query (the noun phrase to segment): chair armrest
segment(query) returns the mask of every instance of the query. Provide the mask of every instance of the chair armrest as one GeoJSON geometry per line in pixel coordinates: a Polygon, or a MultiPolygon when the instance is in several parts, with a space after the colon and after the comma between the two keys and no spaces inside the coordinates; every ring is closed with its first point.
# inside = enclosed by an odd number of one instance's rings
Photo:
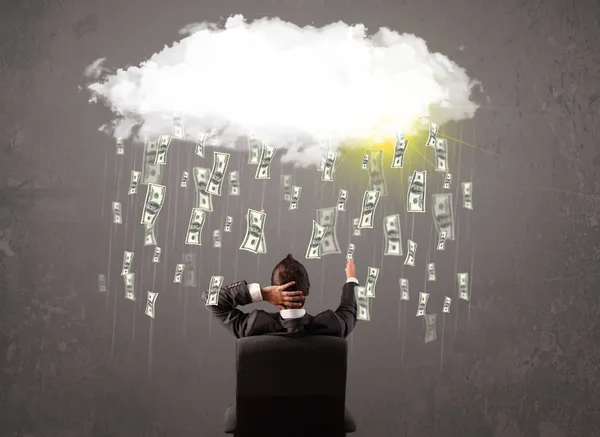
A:
{"type": "Polygon", "coordinates": [[[227,434],[234,434],[236,430],[237,420],[236,411],[235,407],[229,407],[226,411],[224,417],[224,432],[227,434]]]}

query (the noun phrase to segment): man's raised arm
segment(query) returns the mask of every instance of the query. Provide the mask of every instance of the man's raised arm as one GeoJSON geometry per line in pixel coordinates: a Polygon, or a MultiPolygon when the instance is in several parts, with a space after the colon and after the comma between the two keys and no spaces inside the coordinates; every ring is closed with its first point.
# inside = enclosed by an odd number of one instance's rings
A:
{"type": "Polygon", "coordinates": [[[346,338],[352,331],[356,325],[357,315],[357,307],[355,293],[355,288],[358,284],[358,281],[355,276],[355,267],[353,259],[348,259],[346,266],[346,282],[343,287],[340,304],[335,312],[342,329],[342,337],[346,338]]]}

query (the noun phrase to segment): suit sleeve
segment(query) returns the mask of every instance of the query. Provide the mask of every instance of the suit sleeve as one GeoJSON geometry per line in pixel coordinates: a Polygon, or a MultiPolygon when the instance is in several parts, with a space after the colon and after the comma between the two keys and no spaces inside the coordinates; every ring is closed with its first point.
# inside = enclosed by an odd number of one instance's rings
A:
{"type": "MultiPolygon", "coordinates": [[[[240,281],[220,289],[217,305],[206,305],[206,309],[215,317],[220,320],[222,324],[238,338],[245,337],[249,331],[254,320],[251,317],[253,313],[244,313],[235,307],[249,304],[260,300],[260,286],[257,284],[249,284],[245,281],[240,281]]],[[[208,291],[204,291],[200,299],[206,304],[208,297],[208,291]]]]}
{"type": "Polygon", "coordinates": [[[342,333],[342,337],[345,338],[350,334],[356,325],[357,315],[357,307],[355,293],[355,288],[358,284],[357,278],[349,278],[343,287],[340,304],[335,311],[335,314],[341,326],[342,333]]]}

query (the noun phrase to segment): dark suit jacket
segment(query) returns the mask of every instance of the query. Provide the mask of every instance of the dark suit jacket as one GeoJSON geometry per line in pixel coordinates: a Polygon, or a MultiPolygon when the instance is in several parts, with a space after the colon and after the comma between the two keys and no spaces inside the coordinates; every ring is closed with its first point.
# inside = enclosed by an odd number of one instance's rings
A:
{"type": "MultiPolygon", "coordinates": [[[[345,283],[342,291],[341,302],[336,311],[326,310],[314,316],[306,314],[302,317],[294,319],[283,319],[279,313],[273,313],[260,310],[255,310],[246,314],[235,307],[252,303],[252,299],[246,281],[240,281],[220,289],[217,306],[206,306],[207,310],[218,319],[238,338],[267,334],[281,335],[293,337],[311,335],[327,335],[345,338],[350,334],[356,324],[357,308],[354,289],[357,284],[353,282],[345,283]]],[[[208,296],[208,291],[204,291],[201,297],[202,301],[206,303],[208,296]]]]}

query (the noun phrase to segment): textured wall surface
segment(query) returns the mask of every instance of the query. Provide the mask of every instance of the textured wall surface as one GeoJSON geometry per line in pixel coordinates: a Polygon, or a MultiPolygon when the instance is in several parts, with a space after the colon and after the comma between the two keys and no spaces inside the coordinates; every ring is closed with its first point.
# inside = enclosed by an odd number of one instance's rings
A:
{"type": "MultiPolygon", "coordinates": [[[[172,267],[193,200],[181,194],[159,227],[166,258],[152,271],[151,250],[142,251],[138,221],[142,201],[128,199],[117,187],[141,158],[137,151],[116,165],[113,141],[96,130],[111,117],[106,109],[88,104],[86,94],[78,92],[86,65],[103,56],[111,66],[134,65],[178,38],[178,29],[189,23],[241,13],[249,19],[273,15],[300,24],[322,25],[334,21],[361,22],[371,29],[384,26],[423,37],[432,49],[446,54],[482,82],[491,103],[468,122],[444,127],[447,134],[484,150],[453,142],[450,163],[464,175],[473,172],[475,211],[457,211],[460,240],[446,265],[440,261],[439,274],[452,279],[454,271],[469,271],[473,260],[471,305],[457,303],[438,329],[438,340],[424,345],[422,321],[413,316],[417,290],[412,290],[411,307],[399,309],[396,265],[388,259],[378,260],[382,242],[357,241],[357,268],[378,264],[383,270],[369,323],[361,323],[351,337],[347,402],[358,423],[357,436],[531,437],[600,436],[599,324],[600,262],[600,4],[596,1],[529,0],[385,1],[334,0],[270,1],[124,1],[3,1],[0,19],[0,239],[0,435],[29,437],[114,436],[220,436],[222,413],[235,397],[234,338],[209,319],[194,290],[173,288],[172,267]],[[144,298],[125,302],[118,272],[124,248],[136,246],[136,269],[142,278],[137,290],[160,289],[158,315],[152,325],[143,312],[144,298]],[[126,225],[110,234],[110,202],[118,195],[126,208],[126,225]],[[95,278],[111,266],[110,293],[98,294],[95,278]]],[[[303,258],[315,208],[334,202],[336,190],[312,191],[314,170],[296,174],[305,191],[298,214],[280,213],[280,238],[269,238],[268,254],[260,258],[237,250],[244,229],[237,226],[220,254],[203,247],[200,280],[205,284],[212,273],[221,272],[229,280],[266,281],[273,265],[289,251],[303,258]]],[[[314,312],[336,305],[344,275],[342,255],[307,264],[314,288],[307,310],[314,312]]],[[[277,185],[268,185],[264,192],[247,171],[241,182],[250,191],[225,206],[240,224],[243,210],[260,205],[277,217],[277,185]]],[[[173,152],[167,183],[175,187],[190,158],[184,152],[173,152]]],[[[449,283],[431,285],[432,305],[440,306],[449,283]]],[[[426,248],[431,226],[417,223],[413,235],[426,248]]],[[[222,201],[211,216],[213,229],[225,210],[222,201]]],[[[404,209],[399,199],[386,206],[387,211],[404,209]]],[[[276,219],[269,221],[268,235],[277,235],[276,219]]],[[[340,244],[345,249],[349,236],[339,233],[340,244]]],[[[410,273],[411,282],[422,280],[422,273],[410,273]]],[[[275,180],[283,170],[274,163],[275,180]]],[[[425,264],[425,248],[416,262],[425,264]]],[[[343,218],[340,229],[348,229],[348,218],[343,218]]],[[[232,155],[234,163],[246,158],[232,155]]]]}

